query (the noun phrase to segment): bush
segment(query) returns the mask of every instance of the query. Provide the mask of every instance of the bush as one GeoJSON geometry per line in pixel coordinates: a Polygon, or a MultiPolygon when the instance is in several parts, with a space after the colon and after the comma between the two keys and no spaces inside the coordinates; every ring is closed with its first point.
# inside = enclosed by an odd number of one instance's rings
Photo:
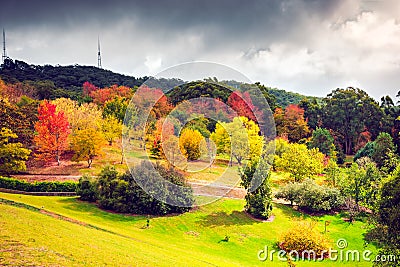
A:
{"type": "Polygon", "coordinates": [[[330,241],[321,233],[315,228],[316,224],[315,222],[307,221],[297,221],[291,229],[290,229],[283,235],[279,244],[279,248],[285,251],[295,258],[300,259],[310,259],[310,260],[327,258],[329,256],[328,252],[330,248],[330,241]]]}
{"type": "Polygon", "coordinates": [[[26,181],[10,178],[0,177],[0,188],[23,191],[28,192],[75,192],[77,188],[77,182],[60,182],[56,181],[52,182],[37,182],[31,183],[26,181]]]}
{"type": "Polygon", "coordinates": [[[155,165],[153,170],[150,162],[144,161],[139,165],[135,166],[131,171],[120,176],[114,168],[109,166],[102,170],[98,182],[98,198],[100,206],[103,208],[123,213],[147,214],[162,215],[172,213],[181,213],[189,210],[194,201],[192,189],[185,184],[183,175],[172,168],[167,168],[159,164],[155,165]],[[155,198],[150,195],[139,186],[136,180],[145,181],[158,191],[153,193],[158,195],[163,201],[155,198]],[[167,203],[182,203],[182,206],[174,206],[167,203]],[[181,186],[178,188],[172,187],[172,183],[181,186]],[[163,180],[158,179],[158,175],[164,178],[163,180]],[[178,200],[177,197],[183,197],[178,200]]]}
{"type": "Polygon", "coordinates": [[[301,208],[310,211],[315,212],[330,211],[338,208],[344,204],[344,198],[341,193],[338,189],[326,186],[320,186],[316,184],[313,180],[308,179],[301,183],[291,183],[287,185],[278,192],[275,197],[286,200],[291,202],[291,204],[295,203],[301,208]]]}
{"type": "Polygon", "coordinates": [[[97,199],[97,182],[89,177],[85,175],[80,178],[78,183],[76,192],[80,197],[80,199],[84,201],[95,202],[97,199]]]}
{"type": "Polygon", "coordinates": [[[300,202],[300,192],[301,184],[299,183],[290,183],[288,184],[275,194],[275,197],[279,199],[285,199],[286,201],[290,201],[290,202],[292,206],[296,203],[300,202]]]}

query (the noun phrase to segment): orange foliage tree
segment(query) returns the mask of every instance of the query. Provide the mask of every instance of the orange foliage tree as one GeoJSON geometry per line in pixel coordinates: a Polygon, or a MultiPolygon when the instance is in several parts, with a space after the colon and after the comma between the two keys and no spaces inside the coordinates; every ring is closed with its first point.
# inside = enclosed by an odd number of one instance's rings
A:
{"type": "Polygon", "coordinates": [[[38,111],[38,120],[35,125],[35,129],[38,134],[34,138],[35,143],[38,147],[38,152],[39,152],[36,156],[38,159],[46,161],[56,160],[59,166],[62,153],[68,148],[68,137],[70,133],[69,125],[67,117],[65,116],[63,112],[56,112],[56,105],[52,104],[46,100],[40,104],[38,111]]]}
{"type": "Polygon", "coordinates": [[[118,96],[120,97],[124,97],[129,99],[131,98],[133,94],[133,90],[130,88],[125,86],[121,86],[113,85],[113,86],[106,88],[96,90],[91,88],[92,87],[88,87],[89,95],[97,105],[103,106],[106,102],[112,100],[116,97],[118,96]]]}
{"type": "Polygon", "coordinates": [[[304,118],[304,110],[297,105],[292,104],[287,107],[284,112],[282,109],[278,108],[275,110],[274,117],[276,125],[277,134],[278,136],[287,138],[290,142],[297,142],[300,140],[309,136],[310,132],[307,122],[304,118]]]}

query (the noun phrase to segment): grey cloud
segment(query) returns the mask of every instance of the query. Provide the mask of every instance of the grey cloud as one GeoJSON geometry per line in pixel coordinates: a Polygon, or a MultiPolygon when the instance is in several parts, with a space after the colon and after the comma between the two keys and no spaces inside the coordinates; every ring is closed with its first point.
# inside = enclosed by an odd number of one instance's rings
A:
{"type": "Polygon", "coordinates": [[[385,92],[392,93],[400,80],[392,73],[399,73],[396,67],[387,67],[386,61],[390,58],[396,63],[400,45],[398,39],[388,40],[393,43],[389,50],[385,45],[374,47],[363,46],[368,35],[356,36],[350,27],[369,22],[363,17],[359,18],[363,11],[379,12],[379,16],[373,18],[384,22],[388,19],[399,18],[400,12],[394,12],[400,8],[397,0],[379,1],[345,0],[265,0],[243,1],[236,0],[202,1],[195,0],[179,1],[127,1],[44,1],[6,1],[0,7],[0,27],[6,28],[8,40],[8,50],[11,57],[37,64],[80,64],[95,65],[97,61],[97,36],[100,35],[104,67],[115,71],[137,76],[152,74],[174,64],[195,60],[215,61],[241,70],[248,76],[263,83],[308,94],[324,95],[337,86],[345,86],[346,82],[357,81],[377,98],[385,92]],[[371,63],[379,60],[369,69],[358,68],[357,64],[371,63]],[[374,71],[375,64],[384,70],[374,71]]]}

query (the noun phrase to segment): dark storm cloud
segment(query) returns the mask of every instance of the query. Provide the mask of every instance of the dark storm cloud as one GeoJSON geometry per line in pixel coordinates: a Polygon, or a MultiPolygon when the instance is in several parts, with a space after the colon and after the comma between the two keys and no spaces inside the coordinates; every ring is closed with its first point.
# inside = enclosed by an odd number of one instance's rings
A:
{"type": "Polygon", "coordinates": [[[378,98],[383,88],[394,95],[400,80],[395,74],[399,73],[400,55],[400,2],[396,0],[376,1],[350,0],[263,0],[243,1],[233,0],[196,1],[192,0],[184,1],[77,1],[68,1],[3,1],[0,7],[0,27],[6,28],[9,56],[37,64],[80,64],[95,65],[97,61],[97,38],[99,34],[102,44],[103,66],[111,70],[138,76],[151,74],[172,65],[194,60],[212,61],[228,65],[242,71],[252,79],[266,84],[309,94],[324,95],[336,87],[361,86],[378,98]]]}
{"type": "Polygon", "coordinates": [[[111,25],[123,19],[131,20],[150,31],[164,31],[176,32],[194,29],[214,30],[211,37],[220,39],[232,37],[239,38],[243,37],[261,39],[272,39],[281,36],[290,36],[290,32],[302,30],[298,20],[305,16],[327,17],[342,2],[337,0],[313,1],[303,1],[299,0],[289,1],[267,1],[263,0],[247,1],[230,0],[210,1],[175,1],[9,1],[3,4],[0,13],[0,24],[7,28],[44,26],[58,28],[62,28],[79,24],[93,23],[102,26],[111,25]]]}

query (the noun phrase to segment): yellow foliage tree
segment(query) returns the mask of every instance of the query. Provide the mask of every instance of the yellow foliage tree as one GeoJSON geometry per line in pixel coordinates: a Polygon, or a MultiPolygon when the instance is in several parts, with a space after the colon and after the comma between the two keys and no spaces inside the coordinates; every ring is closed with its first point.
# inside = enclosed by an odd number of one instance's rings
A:
{"type": "Polygon", "coordinates": [[[114,140],[120,138],[122,134],[122,125],[118,119],[113,116],[107,116],[106,118],[102,120],[101,128],[104,136],[107,141],[111,147],[114,140]]]}
{"type": "Polygon", "coordinates": [[[201,155],[200,145],[202,141],[204,138],[197,130],[193,130],[189,128],[185,128],[181,133],[179,140],[179,146],[182,152],[188,160],[194,160],[198,159],[201,155]]]}
{"type": "Polygon", "coordinates": [[[105,144],[105,140],[101,132],[91,127],[89,128],[76,130],[72,137],[72,149],[74,150],[75,154],[73,158],[74,161],[78,161],[85,160],[88,164],[88,168],[90,168],[94,159],[98,156],[102,155],[102,148],[105,144]]]}

